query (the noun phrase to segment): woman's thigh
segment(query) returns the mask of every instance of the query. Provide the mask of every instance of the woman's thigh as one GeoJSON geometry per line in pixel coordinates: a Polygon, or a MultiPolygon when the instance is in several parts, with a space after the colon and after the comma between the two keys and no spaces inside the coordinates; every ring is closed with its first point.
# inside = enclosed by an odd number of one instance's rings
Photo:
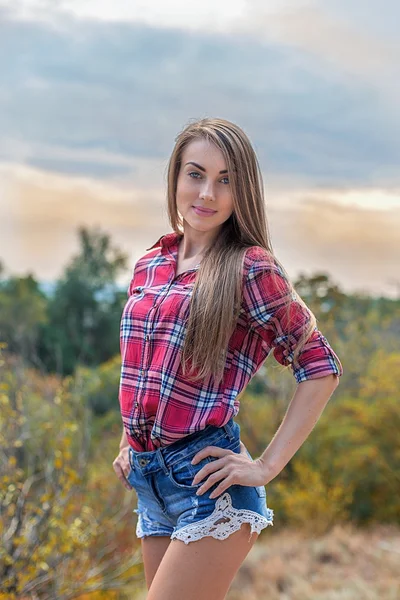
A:
{"type": "Polygon", "coordinates": [[[166,551],[152,582],[148,595],[146,600],[201,600],[223,600],[237,571],[258,537],[257,533],[250,534],[250,527],[248,523],[244,523],[239,530],[231,534],[228,538],[221,540],[208,536],[187,544],[179,540],[172,540],[166,551]]]}
{"type": "Polygon", "coordinates": [[[168,547],[171,542],[170,537],[166,536],[147,536],[141,539],[141,547],[147,588],[149,589],[160,564],[168,547]]]}

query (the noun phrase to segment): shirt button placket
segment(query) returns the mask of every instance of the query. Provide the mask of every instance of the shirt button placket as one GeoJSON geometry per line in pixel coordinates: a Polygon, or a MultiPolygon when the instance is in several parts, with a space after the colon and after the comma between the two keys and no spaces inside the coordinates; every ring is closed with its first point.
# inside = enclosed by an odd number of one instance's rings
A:
{"type": "Polygon", "coordinates": [[[149,313],[148,319],[145,325],[145,331],[143,348],[142,357],[141,368],[139,369],[140,381],[139,386],[140,390],[139,393],[139,397],[145,393],[145,374],[149,366],[150,348],[149,341],[150,343],[151,336],[150,332],[152,331],[154,322],[159,309],[159,307],[163,300],[166,296],[172,284],[172,280],[165,289],[164,294],[161,294],[155,301],[152,309],[149,313]]]}
{"type": "MultiPolygon", "coordinates": [[[[139,388],[140,386],[139,396],[144,395],[145,391],[145,385],[146,373],[148,368],[149,356],[149,341],[151,337],[150,333],[145,333],[144,338],[141,366],[139,370],[140,379],[139,388]]],[[[151,327],[151,323],[149,320],[146,325],[147,325],[146,329],[149,329],[151,327]]],[[[136,403],[136,407],[140,406],[138,400],[136,403]]]]}

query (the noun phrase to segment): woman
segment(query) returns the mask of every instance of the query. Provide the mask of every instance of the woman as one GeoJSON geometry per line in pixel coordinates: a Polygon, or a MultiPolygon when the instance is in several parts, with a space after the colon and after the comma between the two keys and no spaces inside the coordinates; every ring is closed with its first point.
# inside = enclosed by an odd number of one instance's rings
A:
{"type": "Polygon", "coordinates": [[[273,253],[267,226],[260,168],[249,139],[240,127],[224,119],[203,119],[188,125],[177,137],[168,168],[168,213],[173,232],[162,236],[136,263],[121,321],[121,346],[122,364],[119,396],[123,425],[120,452],[112,467],[127,489],[135,488],[138,500],[136,534],[141,539],[146,581],[149,589],[148,600],[223,600],[234,576],[262,529],[272,524],[273,510],[267,507],[265,485],[277,476],[307,438],[337,385],[343,367],[323,334],[317,329],[315,317],[294,290],[285,271],[273,253]],[[254,461],[240,440],[240,426],[233,419],[239,411],[238,397],[272,350],[278,363],[291,368],[298,385],[282,424],[262,455],[254,461]]]}

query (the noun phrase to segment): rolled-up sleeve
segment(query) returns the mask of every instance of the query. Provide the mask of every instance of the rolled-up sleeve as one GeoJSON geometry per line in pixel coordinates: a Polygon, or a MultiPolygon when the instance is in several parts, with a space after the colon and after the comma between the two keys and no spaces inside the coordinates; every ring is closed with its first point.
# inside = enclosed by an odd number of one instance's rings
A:
{"type": "Polygon", "coordinates": [[[291,366],[294,377],[298,383],[308,380],[335,374],[340,377],[343,373],[342,364],[326,338],[317,327],[315,327],[294,364],[293,357],[296,346],[311,319],[311,313],[309,309],[298,297],[284,272],[273,256],[266,252],[252,262],[247,272],[243,289],[243,298],[244,306],[250,326],[260,337],[267,354],[272,350],[275,358],[279,363],[285,366],[291,366]]]}

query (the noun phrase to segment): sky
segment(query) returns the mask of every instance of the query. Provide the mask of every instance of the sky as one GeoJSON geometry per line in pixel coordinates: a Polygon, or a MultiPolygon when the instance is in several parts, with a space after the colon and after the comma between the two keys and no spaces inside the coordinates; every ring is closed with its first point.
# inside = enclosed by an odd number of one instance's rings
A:
{"type": "Polygon", "coordinates": [[[113,0],[0,0],[0,260],[9,274],[33,274],[41,281],[54,281],[78,249],[77,229],[80,225],[97,226],[110,234],[114,243],[129,255],[129,268],[121,283],[128,283],[134,263],[159,236],[171,230],[167,217],[165,170],[176,136],[190,120],[207,116],[225,117],[241,126],[252,140],[263,172],[268,217],[274,251],[294,280],[300,273],[326,272],[343,290],[397,296],[400,288],[400,73],[400,40],[396,26],[400,21],[400,4],[395,0],[290,0],[204,0],[200,3],[177,0],[113,0]]]}

